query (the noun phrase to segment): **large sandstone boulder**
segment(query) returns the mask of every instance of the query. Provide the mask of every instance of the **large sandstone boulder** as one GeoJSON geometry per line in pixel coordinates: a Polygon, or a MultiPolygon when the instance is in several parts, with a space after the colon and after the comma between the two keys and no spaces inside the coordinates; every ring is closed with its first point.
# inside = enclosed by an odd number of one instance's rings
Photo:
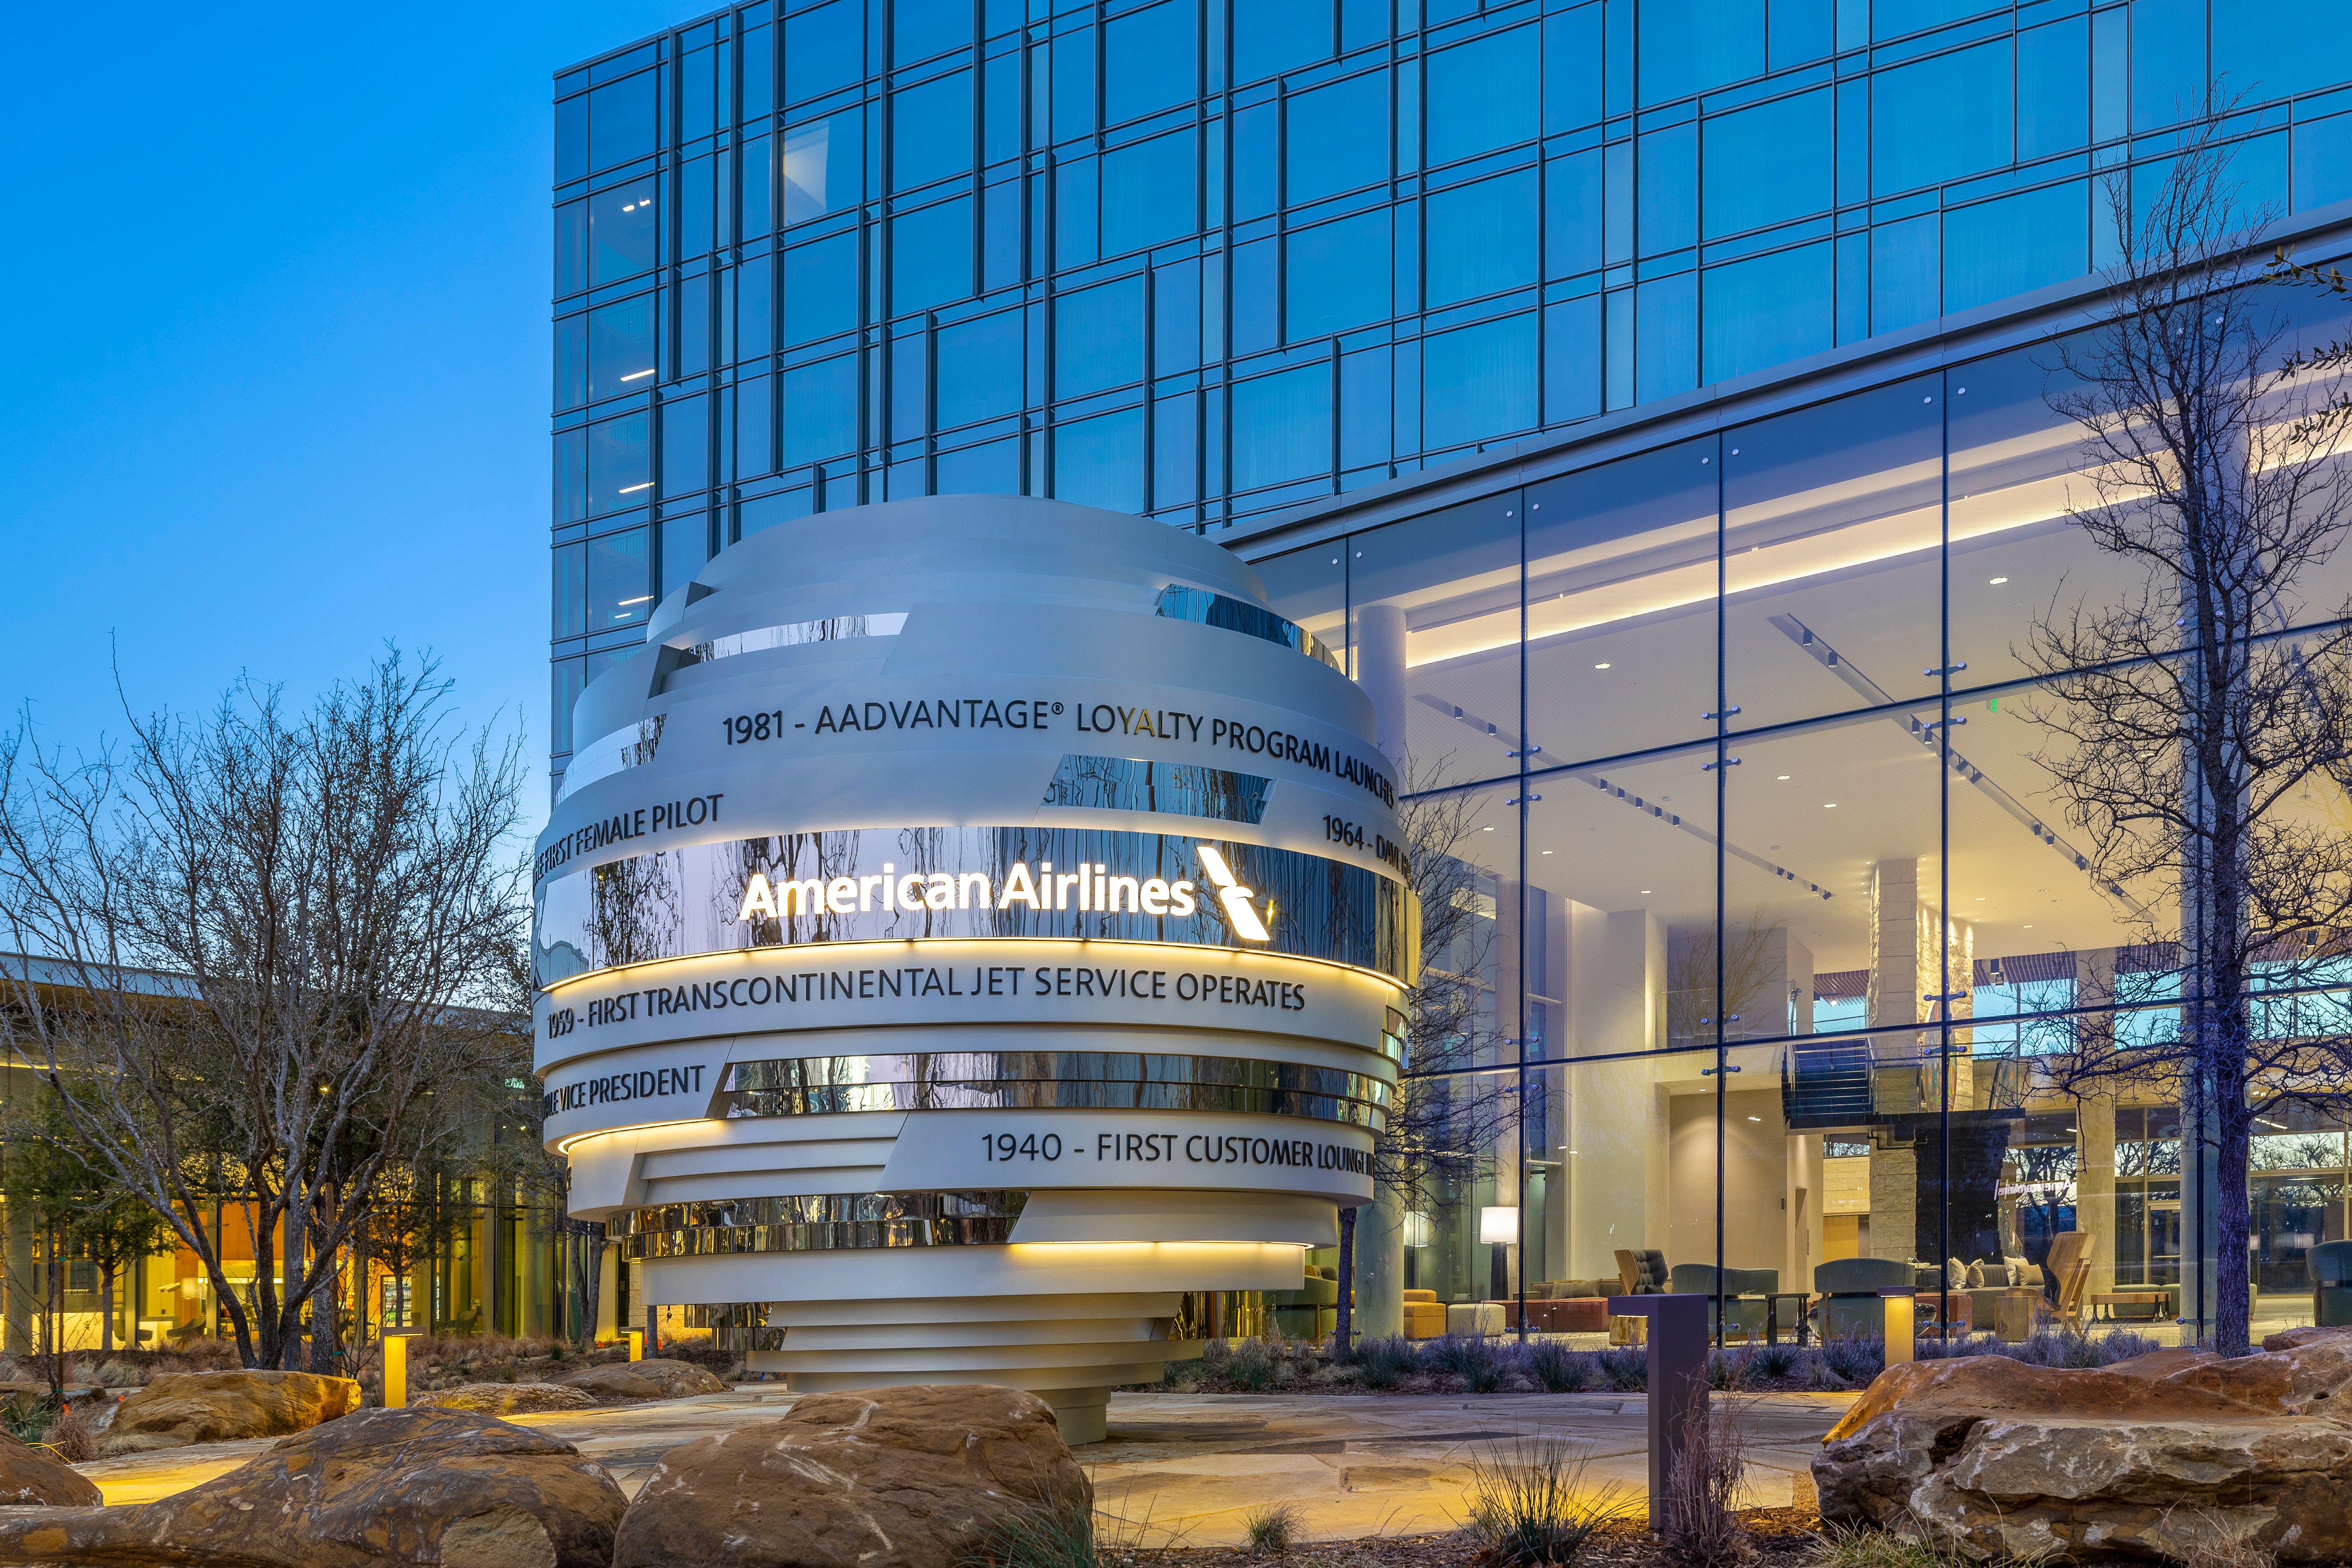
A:
{"type": "Polygon", "coordinates": [[[2271,1337],[2262,1352],[2231,1359],[2196,1351],[2163,1351],[2101,1369],[2052,1369],[1990,1356],[1900,1364],[1879,1375],[1830,1435],[1812,1466],[1824,1520],[1934,1530],[1975,1556],[2188,1556],[2217,1536],[2296,1562],[2352,1556],[2352,1331],[2301,1331],[2271,1337]]]}
{"type": "Polygon", "coordinates": [[[612,1363],[586,1368],[550,1380],[555,1385],[581,1389],[596,1400],[654,1400],[726,1392],[728,1386],[707,1370],[688,1363],[654,1357],[635,1363],[612,1363]]]}
{"type": "Polygon", "coordinates": [[[287,1371],[237,1370],[161,1374],[122,1400],[99,1446],[102,1454],[113,1456],[204,1443],[279,1436],[299,1432],[347,1415],[361,1407],[360,1384],[352,1379],[287,1371]]]}
{"type": "Polygon", "coordinates": [[[732,1568],[935,1568],[968,1559],[993,1521],[1018,1508],[1045,1503],[1092,1510],[1092,1488],[1063,1440],[1051,1408],[1033,1394],[993,1385],[919,1385],[801,1397],[783,1418],[686,1444],[664,1456],[623,1520],[613,1568],[669,1568],[673,1564],[726,1564],[732,1568]]]}
{"type": "Polygon", "coordinates": [[[0,1433],[0,1507],[29,1505],[95,1507],[102,1500],[100,1488],[49,1451],[30,1447],[4,1433],[0,1433]]]}
{"type": "Polygon", "coordinates": [[[626,1500],[607,1472],[566,1443],[471,1412],[378,1408],[356,1414],[280,1442],[247,1465],[184,1492],[142,1506],[0,1511],[0,1563],[47,1568],[142,1568],[165,1562],[186,1568],[377,1568],[393,1562],[418,1568],[605,1568],[626,1500]]]}
{"type": "Polygon", "coordinates": [[[593,1408],[598,1401],[583,1389],[545,1383],[478,1383],[421,1394],[409,1401],[415,1407],[469,1410],[501,1416],[518,1414],[535,1414],[593,1408]]]}

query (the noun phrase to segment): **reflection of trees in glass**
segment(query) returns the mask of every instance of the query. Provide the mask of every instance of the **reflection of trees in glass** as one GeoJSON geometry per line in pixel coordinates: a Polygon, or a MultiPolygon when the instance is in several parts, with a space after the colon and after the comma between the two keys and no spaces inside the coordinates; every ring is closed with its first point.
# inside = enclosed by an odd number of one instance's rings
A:
{"type": "Polygon", "coordinates": [[[2011,1256],[2026,1256],[2026,1237],[2030,1234],[2044,1240],[2068,1227],[2064,1217],[2074,1203],[2080,1155],[2075,1144],[2013,1144],[2008,1151],[2000,1183],[2015,1207],[2003,1216],[2011,1222],[2004,1226],[2003,1247],[2011,1256]]]}
{"type": "MultiPolygon", "coordinates": [[[[1720,979],[1725,1036],[1780,1034],[1787,1027],[1789,1005],[1780,994],[1786,969],[1786,944],[1780,942],[1783,928],[1759,906],[1744,922],[1725,921],[1728,940],[1720,979]]],[[[1717,996],[1717,940],[1713,928],[1678,928],[1671,934],[1667,957],[1667,1033],[1670,1047],[1711,1044],[1716,1037],[1717,996]]]]}
{"type": "MultiPolygon", "coordinates": [[[[2187,1234],[2203,1234],[2210,1202],[2214,1275],[2183,1303],[2227,1356],[2249,1348],[2249,1142],[2256,1114],[2284,1098],[2339,1098],[2350,1067],[2342,1034],[2271,1042],[2254,1031],[2257,994],[2309,939],[2352,921],[2352,843],[2298,802],[2306,780],[2345,777],[2352,752],[2352,629],[2321,574],[2352,528],[2352,492],[2340,462],[2352,437],[2352,346],[2301,351],[2255,263],[2228,150],[2210,120],[2152,185],[2116,175],[2105,185],[2116,252],[2102,322],[2059,355],[2052,405],[2080,426],[2083,464],[2069,514],[2091,544],[2139,578],[2126,590],[2054,595],[2031,626],[2020,661],[2045,685],[2021,710],[2048,737],[2035,755],[2068,819],[2089,837],[2092,878],[2157,944],[2176,943],[2184,999],[2177,1031],[2126,1050],[2075,1052],[2068,1083],[2147,1069],[2131,1059],[2160,1055],[2183,1099],[2185,1126],[2210,1182],[2187,1184],[2187,1234]]],[[[2326,278],[2289,270],[2275,279],[2341,291],[2326,278]]]]}
{"type": "MultiPolygon", "coordinates": [[[[1407,1212],[1430,1212],[1453,1204],[1499,1161],[1518,1159],[1509,1079],[1500,1074],[1436,1077],[1499,1061],[1496,880],[1470,858],[1486,801],[1471,794],[1412,796],[1432,779],[1408,768],[1398,813],[1407,889],[1420,900],[1417,984],[1405,1005],[1406,1068],[1373,1153],[1374,1187],[1407,1212]]],[[[1341,1210],[1339,1329],[1343,1342],[1350,1329],[1356,1209],[1341,1210]]]]}
{"type": "MultiPolygon", "coordinates": [[[[905,828],[898,833],[898,875],[929,875],[949,870],[950,835],[947,828],[905,828]]],[[[927,905],[909,910],[902,910],[889,921],[892,935],[903,934],[898,929],[902,921],[915,928],[904,935],[928,937],[944,930],[948,923],[947,911],[932,911],[927,905]]]]}
{"type": "Polygon", "coordinates": [[[594,868],[591,873],[591,937],[596,967],[640,963],[680,952],[683,926],[681,858],[674,853],[636,856],[594,868]]]}

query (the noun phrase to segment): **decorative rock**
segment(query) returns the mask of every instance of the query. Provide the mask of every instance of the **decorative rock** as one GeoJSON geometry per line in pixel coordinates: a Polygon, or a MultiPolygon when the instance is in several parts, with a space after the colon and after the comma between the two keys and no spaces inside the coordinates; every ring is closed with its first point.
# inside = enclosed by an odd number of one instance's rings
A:
{"type": "Polygon", "coordinates": [[[45,1505],[69,1507],[95,1507],[102,1501],[100,1488],[46,1450],[28,1446],[4,1433],[0,1433],[0,1506],[45,1505]]]}
{"type": "Polygon", "coordinates": [[[361,1406],[360,1384],[352,1379],[287,1371],[238,1370],[162,1374],[121,1401],[100,1445],[101,1454],[114,1456],[204,1443],[279,1436],[299,1432],[352,1413],[361,1406]]]}
{"type": "Polygon", "coordinates": [[[2295,1562],[2352,1558],[2352,1513],[2341,1500],[2352,1485],[2352,1411],[2336,1415],[2352,1384],[2352,1331],[2303,1330],[2271,1338],[2262,1353],[2228,1359],[2196,1351],[2163,1351],[2101,1369],[2050,1369],[1990,1356],[1901,1364],[1880,1375],[1830,1434],[1812,1466],[1824,1520],[1900,1527],[1915,1520],[1977,1556],[2189,1556],[2222,1539],[2295,1562]]]}
{"type": "Polygon", "coordinates": [[[726,1392],[728,1386],[707,1370],[689,1363],[656,1358],[632,1363],[613,1363],[587,1368],[551,1380],[554,1385],[581,1389],[597,1400],[655,1400],[726,1392]]]}
{"type": "Polygon", "coordinates": [[[783,1418],[688,1443],[666,1454],[622,1521],[612,1568],[667,1568],[674,1564],[727,1564],[733,1568],[931,1568],[965,1560],[981,1542],[991,1521],[1021,1506],[1055,1501],[1092,1510],[1093,1489],[1061,1436],[1052,1408],[1033,1394],[993,1385],[917,1385],[803,1396],[783,1418]]]}
{"type": "Polygon", "coordinates": [[[68,1568],[129,1568],[166,1562],[190,1568],[379,1568],[387,1562],[436,1568],[605,1568],[626,1500],[609,1475],[567,1443],[472,1412],[382,1409],[361,1412],[281,1442],[241,1468],[159,1501],[131,1507],[43,1510],[0,1515],[0,1562],[68,1568]]]}
{"type": "Polygon", "coordinates": [[[420,1395],[409,1401],[415,1407],[469,1410],[499,1416],[593,1408],[597,1403],[593,1396],[582,1389],[545,1383],[474,1383],[420,1395]]]}

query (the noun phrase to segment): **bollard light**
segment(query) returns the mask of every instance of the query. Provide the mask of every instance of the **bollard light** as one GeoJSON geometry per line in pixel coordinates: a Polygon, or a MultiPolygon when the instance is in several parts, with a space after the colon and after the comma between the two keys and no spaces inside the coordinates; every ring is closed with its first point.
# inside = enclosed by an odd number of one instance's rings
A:
{"type": "Polygon", "coordinates": [[[1704,1439],[1708,1415],[1709,1298],[1694,1293],[1660,1293],[1609,1298],[1611,1313],[1644,1319],[1647,1326],[1647,1387],[1646,1397],[1649,1489],[1653,1521],[1668,1491],[1677,1461],[1688,1442],[1704,1439]]]}
{"type": "Polygon", "coordinates": [[[644,1331],[638,1328],[626,1331],[628,1345],[628,1360],[633,1363],[644,1360],[644,1331]]]}
{"type": "Polygon", "coordinates": [[[1916,1360],[1916,1290],[1897,1289],[1882,1292],[1885,1302],[1885,1364],[1889,1367],[1916,1360]]]}
{"type": "Polygon", "coordinates": [[[407,1404],[407,1344],[415,1331],[386,1331],[382,1339],[383,1405],[386,1409],[405,1407],[407,1404]]]}

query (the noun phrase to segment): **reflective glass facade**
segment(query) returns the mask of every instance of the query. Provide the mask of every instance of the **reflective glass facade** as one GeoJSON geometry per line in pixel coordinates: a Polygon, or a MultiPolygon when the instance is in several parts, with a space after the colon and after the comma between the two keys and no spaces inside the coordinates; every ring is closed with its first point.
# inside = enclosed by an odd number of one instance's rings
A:
{"type": "Polygon", "coordinates": [[[1069,5],[996,0],[828,0],[737,7],[562,74],[556,83],[552,762],[568,761],[570,704],[607,648],[633,641],[659,594],[743,533],[816,510],[913,494],[987,491],[1060,496],[1213,531],[1566,426],[2074,279],[2101,259],[2091,182],[2099,170],[2164,156],[2167,130],[2219,97],[2252,207],[2301,212],[2352,194],[2352,42],[2263,0],[2052,1],[1998,8],[1961,0],[1538,0],[1484,8],[1456,0],[1175,0],[1069,5]]]}
{"type": "MultiPolygon", "coordinates": [[[[1486,1145],[1478,1169],[1433,1184],[1416,1211],[1390,1216],[1404,1284],[1454,1302],[1527,1296],[1531,1327],[1597,1331],[1566,1295],[1619,1289],[1621,1253],[1659,1252],[1667,1267],[1771,1271],[1777,1290],[1814,1290],[1820,1266],[1841,1258],[2045,1264],[2063,1232],[2089,1234],[2083,1317],[2110,1314],[2167,1340],[2213,1316],[2211,1158],[2182,1136],[2178,1089],[2126,1075],[2078,1092],[2057,1081],[2060,1051],[2127,1049],[2170,1037],[2178,956],[2147,942],[2138,890],[2095,881],[2046,764],[2055,695],[2021,654],[2043,617],[2124,600],[2146,574],[2095,548],[2064,507],[2082,495],[2081,429],[2051,409],[2074,316],[2053,311],[1874,355],[1699,408],[1607,421],[1591,436],[1330,504],[1243,540],[1284,614],[1339,651],[1407,752],[1407,809],[1449,802],[1473,919],[1455,965],[1483,999],[1459,1031],[1416,1064],[1486,1145]]],[[[2251,1163],[2255,1335],[2313,1319],[2312,1247],[2347,1235],[2347,1128],[2336,1117],[2282,1104],[2262,1111],[2251,1163]]],[[[2292,1037],[2347,1028],[2342,968],[2301,944],[2278,959],[2257,1032],[2292,1037]]],[[[2340,551],[2279,606],[2283,628],[2332,625],[2352,595],[2352,551],[2340,551]]],[[[2294,805],[2297,822],[2352,832],[2352,799],[2324,784],[2294,805]]],[[[2281,298],[2304,342],[2335,340],[2352,325],[2336,308],[2281,298]]],[[[1953,1306],[1954,1329],[1994,1330],[2000,1278],[1953,1306]]],[[[2301,240],[2314,256],[2348,248],[2341,229],[2301,240]]]]}

